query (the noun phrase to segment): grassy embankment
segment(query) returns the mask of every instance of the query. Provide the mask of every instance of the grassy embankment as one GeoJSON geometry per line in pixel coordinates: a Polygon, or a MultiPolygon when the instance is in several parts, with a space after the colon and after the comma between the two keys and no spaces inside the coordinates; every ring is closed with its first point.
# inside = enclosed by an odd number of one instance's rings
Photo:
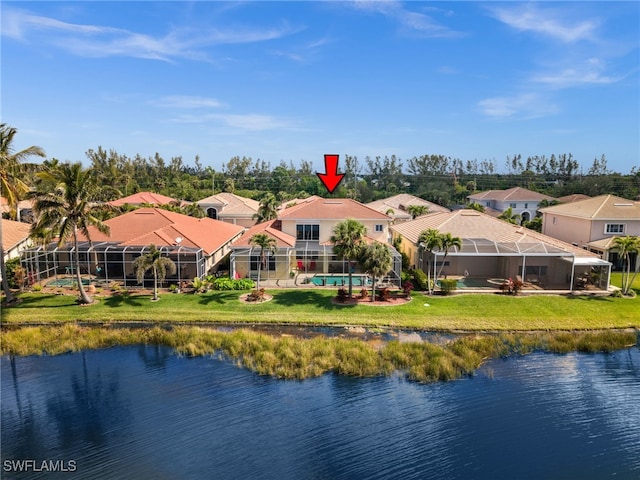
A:
{"type": "Polygon", "coordinates": [[[227,333],[200,327],[178,327],[171,329],[155,327],[141,329],[97,327],[82,327],[68,324],[63,326],[25,327],[3,333],[2,354],[28,355],[33,354],[55,354],[94,348],[145,343],[168,345],[183,355],[216,355],[260,374],[299,379],[319,376],[327,372],[360,377],[386,375],[401,370],[410,380],[425,382],[450,380],[470,375],[487,359],[515,354],[525,354],[537,350],[561,353],[572,351],[611,351],[637,345],[637,331],[614,331],[570,333],[562,332],[525,334],[467,335],[443,345],[436,345],[424,342],[404,343],[393,341],[387,343],[337,338],[317,337],[310,339],[272,336],[242,329],[227,333]]]}
{"type": "Polygon", "coordinates": [[[492,294],[476,294],[430,297],[414,292],[412,301],[403,305],[381,307],[365,305],[344,306],[331,303],[336,291],[324,289],[302,290],[270,290],[273,300],[258,304],[246,304],[239,301],[239,292],[214,292],[198,295],[164,293],[159,302],[150,302],[147,295],[122,295],[103,297],[94,305],[83,307],[76,305],[74,296],[37,293],[21,294],[22,304],[2,310],[2,324],[56,324],[72,322],[102,323],[121,322],[222,323],[318,325],[346,325],[446,331],[457,330],[478,331],[585,330],[616,328],[640,328],[640,296],[633,298],[546,295],[542,296],[512,296],[492,294]]]}

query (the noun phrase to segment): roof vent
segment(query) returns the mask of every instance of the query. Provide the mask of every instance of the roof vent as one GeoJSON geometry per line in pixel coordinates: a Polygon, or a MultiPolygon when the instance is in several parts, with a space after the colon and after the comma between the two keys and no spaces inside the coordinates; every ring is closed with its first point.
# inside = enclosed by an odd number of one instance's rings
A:
{"type": "Polygon", "coordinates": [[[341,201],[332,201],[328,200],[323,203],[326,204],[341,205],[344,203],[341,201]]]}
{"type": "Polygon", "coordinates": [[[614,206],[633,206],[633,204],[631,203],[614,203],[614,206]]]}

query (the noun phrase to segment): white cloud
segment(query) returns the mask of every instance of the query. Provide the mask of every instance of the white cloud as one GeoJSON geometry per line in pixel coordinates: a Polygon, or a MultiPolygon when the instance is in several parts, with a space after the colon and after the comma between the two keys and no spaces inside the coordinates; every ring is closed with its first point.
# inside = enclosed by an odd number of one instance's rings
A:
{"type": "Polygon", "coordinates": [[[488,116],[495,117],[511,118],[515,117],[520,118],[536,118],[556,113],[558,108],[540,95],[535,93],[526,93],[518,95],[499,97],[490,97],[477,103],[483,113],[488,116]]]}
{"type": "MultiPolygon", "coordinates": [[[[519,31],[536,33],[568,43],[576,42],[582,40],[590,40],[594,38],[598,22],[594,20],[575,20],[566,18],[569,14],[550,8],[541,9],[539,5],[530,3],[513,7],[498,7],[491,9],[495,18],[502,22],[519,31]]],[[[570,10],[571,14],[581,11],[573,5],[570,10]]]]}
{"type": "Polygon", "coordinates": [[[296,126],[289,121],[270,115],[250,113],[248,114],[227,114],[210,113],[198,115],[190,114],[180,115],[171,120],[176,123],[184,123],[199,124],[215,122],[220,122],[230,127],[248,131],[260,131],[286,129],[287,130],[299,130],[296,126]]]}
{"type": "Polygon", "coordinates": [[[564,88],[582,85],[601,85],[615,83],[621,80],[623,76],[609,76],[604,73],[606,66],[602,60],[591,58],[581,65],[573,67],[567,67],[560,69],[556,69],[552,72],[535,75],[532,79],[534,82],[541,83],[556,88],[564,88]]]}
{"type": "Polygon", "coordinates": [[[25,11],[4,7],[2,19],[2,35],[19,40],[42,44],[49,43],[78,56],[99,58],[113,56],[121,56],[169,61],[179,58],[187,58],[195,60],[209,60],[204,48],[218,45],[260,42],[280,38],[301,30],[284,23],[276,27],[256,28],[235,25],[222,28],[212,27],[205,31],[195,31],[189,28],[176,28],[162,36],[155,36],[123,29],[110,27],[69,23],[46,17],[31,14],[25,11]]]}
{"type": "Polygon", "coordinates": [[[394,20],[400,25],[402,31],[409,34],[432,38],[451,37],[456,37],[463,36],[463,32],[458,32],[436,22],[433,17],[422,13],[406,9],[401,2],[394,0],[358,0],[348,4],[360,11],[376,13],[386,16],[394,20]]]}
{"type": "Polygon", "coordinates": [[[152,104],[160,107],[184,109],[205,108],[217,108],[222,107],[225,105],[216,99],[206,97],[194,96],[176,95],[174,96],[167,96],[151,101],[152,104]]]}

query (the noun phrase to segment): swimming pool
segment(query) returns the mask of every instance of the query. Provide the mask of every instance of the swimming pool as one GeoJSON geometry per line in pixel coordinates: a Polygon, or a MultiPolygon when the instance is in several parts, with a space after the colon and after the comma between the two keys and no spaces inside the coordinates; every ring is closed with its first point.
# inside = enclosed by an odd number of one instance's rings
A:
{"type": "MultiPolygon", "coordinates": [[[[348,275],[315,275],[310,278],[310,282],[318,286],[348,286],[349,282],[349,279],[348,275]]],[[[368,276],[362,275],[352,275],[352,285],[355,286],[371,285],[371,281],[368,276]]]]}
{"type": "MultiPolygon", "coordinates": [[[[456,285],[457,289],[495,289],[499,286],[490,284],[486,278],[472,278],[469,277],[457,279],[457,283],[456,285]]],[[[438,285],[441,285],[439,279],[438,281],[438,285]]]]}

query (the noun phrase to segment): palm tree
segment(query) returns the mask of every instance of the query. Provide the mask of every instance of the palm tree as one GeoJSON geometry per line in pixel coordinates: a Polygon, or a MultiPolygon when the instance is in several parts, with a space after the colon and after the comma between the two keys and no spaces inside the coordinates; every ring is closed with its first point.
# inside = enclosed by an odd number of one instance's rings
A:
{"type": "MultiPolygon", "coordinates": [[[[640,253],[640,237],[634,236],[626,236],[624,237],[617,237],[615,240],[615,246],[619,255],[625,262],[625,266],[623,270],[622,287],[622,294],[627,295],[638,273],[638,269],[634,267],[634,273],[631,279],[631,257],[633,253],[638,254],[640,253]]],[[[638,261],[636,257],[636,266],[638,265],[638,261]]]]}
{"type": "Polygon", "coordinates": [[[162,252],[153,244],[150,244],[148,252],[136,258],[133,263],[134,270],[135,270],[138,283],[142,283],[145,275],[147,271],[152,270],[154,281],[154,285],[152,301],[158,301],[158,279],[161,283],[166,277],[167,273],[174,274],[177,270],[176,265],[170,258],[162,256],[162,252]]]}
{"type": "Polygon", "coordinates": [[[507,222],[515,225],[519,225],[522,218],[520,214],[515,214],[514,215],[512,207],[508,207],[502,214],[497,217],[498,218],[507,221],[507,222]]]}
{"type": "MultiPolygon", "coordinates": [[[[10,209],[10,216],[19,215],[18,204],[20,197],[27,193],[29,188],[18,176],[19,172],[20,162],[29,157],[34,156],[39,156],[44,157],[45,153],[40,147],[32,146],[18,152],[13,151],[12,143],[17,130],[4,123],[0,124],[0,194],[6,198],[10,209]]],[[[2,287],[5,294],[7,304],[14,302],[15,298],[9,287],[4,260],[2,221],[0,221],[0,275],[2,278],[2,287]]]]}
{"type": "Polygon", "coordinates": [[[371,301],[375,301],[375,289],[376,279],[384,276],[392,267],[393,258],[390,250],[385,244],[378,242],[374,242],[366,247],[363,251],[361,260],[364,270],[372,275],[372,292],[371,301]]]}
{"type": "Polygon", "coordinates": [[[422,205],[409,205],[406,209],[407,213],[409,213],[412,217],[412,219],[415,219],[420,216],[427,214],[429,210],[428,206],[422,205]]]}
{"type": "Polygon", "coordinates": [[[261,223],[269,220],[273,220],[277,218],[278,213],[277,212],[278,203],[275,196],[271,193],[267,193],[263,198],[260,203],[259,208],[257,213],[253,215],[253,219],[255,219],[257,223],[261,223]]]}
{"type": "Polygon", "coordinates": [[[94,226],[100,233],[109,234],[109,227],[96,217],[91,210],[91,204],[98,195],[99,187],[93,171],[83,169],[82,163],[63,164],[52,170],[45,170],[38,173],[38,177],[41,181],[33,192],[34,202],[34,209],[38,217],[37,221],[32,227],[33,234],[50,230],[58,237],[58,247],[71,239],[73,243],[73,261],[77,284],[80,292],[79,301],[83,304],[89,304],[93,302],[93,298],[88,295],[83,286],[80,271],[80,262],[78,246],[78,233],[82,233],[90,243],[89,226],[94,226]],[[51,189],[52,184],[56,186],[51,189]]]}
{"type": "Polygon", "coordinates": [[[335,225],[330,241],[334,244],[333,251],[338,257],[347,261],[348,267],[349,298],[352,298],[353,287],[352,282],[352,262],[359,258],[364,242],[364,238],[366,234],[367,230],[365,226],[359,222],[353,219],[347,219],[335,225]]]}
{"type": "Polygon", "coordinates": [[[427,264],[427,288],[429,293],[431,293],[431,258],[435,249],[442,249],[442,238],[437,229],[429,229],[420,233],[417,244],[420,255],[420,259],[425,251],[429,253],[427,264]]]}
{"type": "Polygon", "coordinates": [[[266,262],[267,252],[273,254],[276,250],[276,239],[270,236],[265,233],[257,233],[252,236],[249,240],[249,245],[254,245],[260,248],[260,260],[258,263],[258,272],[256,290],[259,290],[260,281],[261,267],[264,264],[266,267],[266,262]]]}
{"type": "Polygon", "coordinates": [[[453,237],[450,233],[440,234],[440,247],[444,254],[441,266],[438,272],[439,277],[445,265],[445,261],[447,256],[450,249],[455,247],[459,249],[462,248],[462,239],[459,237],[453,237]]]}

